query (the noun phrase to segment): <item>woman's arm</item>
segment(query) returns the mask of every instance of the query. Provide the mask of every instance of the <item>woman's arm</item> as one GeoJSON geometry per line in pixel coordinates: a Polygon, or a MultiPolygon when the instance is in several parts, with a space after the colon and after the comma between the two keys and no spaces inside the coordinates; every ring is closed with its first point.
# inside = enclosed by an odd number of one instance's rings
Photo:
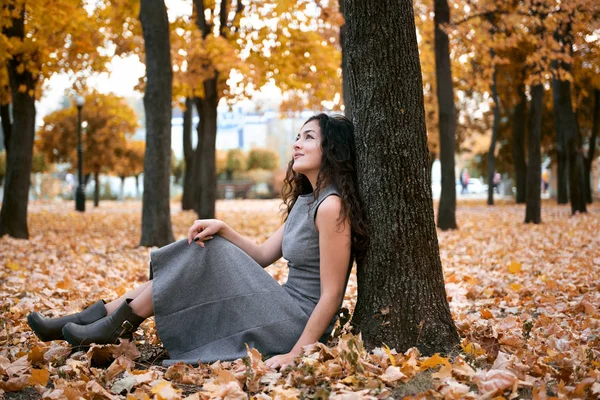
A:
{"type": "Polygon", "coordinates": [[[198,245],[204,247],[204,240],[209,240],[214,234],[218,234],[231,242],[240,248],[264,268],[282,257],[282,245],[284,224],[266,241],[260,245],[248,238],[240,234],[224,222],[219,220],[211,219],[209,220],[196,220],[188,232],[188,243],[192,244],[192,241],[196,241],[198,245]]]}
{"type": "Polygon", "coordinates": [[[343,299],[346,279],[351,255],[351,228],[348,220],[340,224],[341,199],[336,196],[329,196],[319,206],[315,222],[319,235],[321,296],[308,321],[301,336],[290,353],[273,357],[267,360],[267,365],[274,368],[291,363],[302,351],[303,346],[317,342],[329,326],[343,299]]]}

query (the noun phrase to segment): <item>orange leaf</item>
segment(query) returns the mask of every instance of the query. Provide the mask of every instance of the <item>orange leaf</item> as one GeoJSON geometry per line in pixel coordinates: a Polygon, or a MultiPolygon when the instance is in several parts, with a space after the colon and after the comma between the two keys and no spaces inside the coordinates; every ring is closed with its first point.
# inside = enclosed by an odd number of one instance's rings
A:
{"type": "Polygon", "coordinates": [[[32,369],[31,371],[31,375],[29,379],[29,383],[32,385],[36,385],[38,384],[44,386],[46,386],[48,382],[50,375],[49,371],[45,369],[32,369]]]}

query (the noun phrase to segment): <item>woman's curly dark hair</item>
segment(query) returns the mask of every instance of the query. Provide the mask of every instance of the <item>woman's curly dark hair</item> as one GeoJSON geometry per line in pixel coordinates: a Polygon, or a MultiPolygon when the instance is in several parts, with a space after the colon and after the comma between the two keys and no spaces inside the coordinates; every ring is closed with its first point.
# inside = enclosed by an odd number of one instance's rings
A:
{"type": "MultiPolygon", "coordinates": [[[[358,262],[364,255],[368,242],[368,229],[364,214],[364,210],[358,194],[356,166],[356,149],[353,122],[341,115],[328,115],[323,113],[310,117],[304,125],[314,120],[318,120],[321,131],[322,164],[317,177],[316,188],[313,194],[316,201],[324,183],[331,184],[338,188],[342,201],[341,218],[340,223],[346,220],[350,220],[351,230],[351,237],[352,255],[358,262]]],[[[289,163],[282,191],[284,217],[287,218],[299,195],[309,194],[313,192],[312,185],[306,176],[296,172],[292,169],[294,161],[293,157],[289,163]]]]}

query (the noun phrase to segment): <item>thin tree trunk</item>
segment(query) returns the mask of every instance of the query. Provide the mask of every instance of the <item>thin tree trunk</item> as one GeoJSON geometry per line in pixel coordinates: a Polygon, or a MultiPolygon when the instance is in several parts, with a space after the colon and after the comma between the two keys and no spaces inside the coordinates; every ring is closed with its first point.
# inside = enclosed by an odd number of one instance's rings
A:
{"type": "Polygon", "coordinates": [[[537,84],[531,88],[530,124],[528,142],[528,158],[529,162],[527,175],[526,210],[525,223],[530,223],[539,224],[541,221],[541,132],[543,109],[543,97],[544,89],[543,84],[537,84]]]}
{"type": "MultiPolygon", "coordinates": [[[[569,175],[568,156],[568,145],[570,132],[566,126],[566,119],[568,118],[565,111],[568,106],[564,104],[566,96],[562,93],[566,90],[565,86],[567,82],[558,80],[558,62],[552,61],[552,67],[555,72],[552,82],[555,128],[556,133],[557,163],[557,204],[567,204],[569,200],[569,196],[568,179],[569,175]]],[[[569,108],[570,106],[570,96],[569,98],[569,108]]]]}
{"type": "Polygon", "coordinates": [[[94,207],[98,207],[99,205],[99,197],[100,189],[99,172],[95,170],[94,175],[95,186],[94,191],[94,207]]]}
{"type": "Polygon", "coordinates": [[[583,152],[583,146],[581,134],[578,126],[576,122],[575,127],[575,133],[569,144],[569,150],[570,194],[570,198],[572,214],[587,212],[587,204],[585,194],[585,160],[583,152]]]}
{"type": "Polygon", "coordinates": [[[200,120],[198,127],[198,143],[194,155],[195,197],[195,201],[194,208],[200,219],[215,218],[216,188],[217,184],[216,175],[216,156],[217,110],[218,100],[217,87],[218,73],[215,78],[204,81],[205,98],[195,98],[200,120]]]}
{"type": "Polygon", "coordinates": [[[366,215],[371,228],[369,245],[364,259],[358,265],[358,299],[353,318],[354,325],[361,331],[368,347],[380,346],[382,342],[401,351],[417,345],[424,354],[450,351],[457,345],[459,339],[447,303],[433,212],[421,72],[412,4],[410,0],[379,0],[370,2],[350,1],[346,3],[347,47],[349,82],[356,128],[358,185],[361,198],[366,206],[366,215]]]}
{"type": "Polygon", "coordinates": [[[141,0],[140,14],[145,44],[147,80],[144,98],[144,103],[146,119],[146,146],[144,164],[144,181],[141,246],[163,246],[174,241],[170,217],[171,133],[172,72],[169,36],[169,25],[166,8],[163,0],[159,1],[151,0],[141,0]]]}
{"type": "Polygon", "coordinates": [[[9,147],[12,130],[12,123],[10,113],[10,104],[0,105],[0,117],[2,121],[2,125],[4,141],[4,148],[8,153],[9,147]]]}
{"type": "Polygon", "coordinates": [[[124,200],[124,191],[125,181],[126,177],[124,176],[120,176],[120,187],[119,200],[122,201],[124,200]]]}
{"type": "MultiPolygon", "coordinates": [[[[350,92],[348,82],[348,74],[347,57],[345,49],[346,35],[347,37],[346,30],[347,32],[346,24],[340,26],[340,44],[342,51],[342,62],[341,66],[342,74],[342,90],[344,106],[344,114],[348,119],[352,120],[352,109],[350,92]]],[[[339,9],[341,14],[344,15],[344,8],[345,0],[339,0],[339,9]]]]}
{"type": "MultiPolygon", "coordinates": [[[[553,80],[553,96],[556,132],[559,137],[558,141],[560,145],[559,154],[559,169],[561,160],[561,152],[563,153],[562,160],[568,162],[568,190],[572,213],[586,212],[585,194],[583,190],[585,170],[581,137],[577,127],[577,123],[572,105],[570,80],[559,80],[559,70],[561,69],[567,72],[571,72],[571,65],[561,61],[552,63],[555,68],[553,80]]],[[[555,39],[566,47],[572,55],[572,45],[570,37],[570,25],[566,26],[566,32],[559,34],[558,29],[554,35],[555,39]]],[[[559,171],[559,179],[566,173],[563,166],[563,172],[559,171]]],[[[559,188],[559,198],[561,193],[559,188]]]]}
{"type": "Polygon", "coordinates": [[[527,100],[525,94],[525,88],[523,84],[521,84],[518,89],[519,100],[515,108],[513,119],[513,155],[515,171],[516,185],[516,203],[521,204],[526,202],[527,175],[527,166],[525,158],[525,127],[526,123],[525,116],[526,104],[527,100]]]}
{"type": "Polygon", "coordinates": [[[594,89],[594,111],[592,131],[589,143],[588,153],[585,161],[585,178],[586,202],[591,204],[593,200],[593,189],[591,179],[591,171],[594,160],[597,137],[600,129],[600,89],[594,89]]]}
{"type": "Polygon", "coordinates": [[[182,210],[189,210],[193,209],[194,199],[194,186],[193,165],[194,151],[192,145],[192,133],[193,103],[193,99],[189,98],[186,98],[186,109],[183,115],[183,142],[184,164],[185,165],[182,201],[182,210]]]}
{"type": "Polygon", "coordinates": [[[138,199],[140,198],[139,183],[139,174],[137,175],[135,175],[135,179],[136,193],[136,199],[138,199]]]}
{"type": "MultiPolygon", "coordinates": [[[[493,102],[494,102],[492,135],[488,155],[488,192],[487,205],[494,205],[494,187],[495,165],[495,150],[498,136],[500,117],[500,109],[499,98],[497,90],[497,70],[494,66],[493,81],[491,89],[493,102]]],[[[491,58],[494,59],[494,51],[492,48],[491,53],[491,58]]]]}
{"type": "MultiPolygon", "coordinates": [[[[217,183],[216,174],[216,156],[217,108],[219,100],[218,85],[219,74],[217,71],[214,77],[203,82],[204,90],[204,98],[194,98],[200,121],[197,129],[198,135],[198,141],[193,160],[194,194],[194,208],[200,219],[207,218],[214,218],[215,214],[216,190],[217,183]]],[[[205,9],[203,0],[194,0],[193,4],[196,17],[196,23],[205,38],[211,33],[211,28],[205,19],[205,9]]],[[[225,16],[227,9],[227,1],[222,1],[220,5],[220,16],[225,16]]],[[[219,36],[224,36],[224,21],[222,18],[219,32],[219,36]]],[[[243,6],[239,4],[236,13],[242,12],[243,6]]]]}
{"type": "MultiPolygon", "coordinates": [[[[35,97],[31,94],[35,91],[36,81],[32,73],[26,69],[21,72],[19,66],[23,62],[22,55],[18,54],[8,61],[8,72],[12,98],[14,119],[9,142],[7,148],[5,185],[4,189],[2,207],[0,214],[0,236],[7,234],[13,237],[28,239],[27,212],[35,128],[35,97]],[[21,87],[25,87],[25,91],[21,92],[21,87]]],[[[11,28],[4,28],[4,33],[9,37],[23,40],[25,31],[24,18],[25,12],[23,7],[17,18],[13,18],[11,28]]]]}
{"type": "Polygon", "coordinates": [[[453,86],[449,53],[449,42],[447,34],[441,30],[441,25],[449,23],[450,19],[450,12],[447,0],[435,0],[434,5],[436,79],[438,106],[438,118],[441,171],[441,190],[438,213],[437,225],[441,230],[457,229],[456,216],[456,183],[454,155],[455,151],[456,121],[456,113],[454,101],[453,86]]]}

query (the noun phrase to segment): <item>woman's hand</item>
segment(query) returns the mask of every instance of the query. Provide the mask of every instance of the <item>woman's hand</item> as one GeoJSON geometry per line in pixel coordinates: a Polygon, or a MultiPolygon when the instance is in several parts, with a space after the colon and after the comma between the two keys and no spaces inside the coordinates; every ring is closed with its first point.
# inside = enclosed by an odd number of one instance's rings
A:
{"type": "Polygon", "coordinates": [[[218,233],[222,229],[225,224],[222,221],[214,219],[207,219],[203,220],[196,220],[193,224],[188,231],[188,244],[192,244],[192,241],[196,241],[200,246],[204,247],[204,241],[212,239],[214,235],[218,233]]]}
{"type": "Polygon", "coordinates": [[[294,360],[300,353],[293,351],[286,354],[283,354],[272,357],[265,361],[265,364],[269,367],[273,369],[285,369],[285,367],[289,366],[294,364],[294,360]]]}

